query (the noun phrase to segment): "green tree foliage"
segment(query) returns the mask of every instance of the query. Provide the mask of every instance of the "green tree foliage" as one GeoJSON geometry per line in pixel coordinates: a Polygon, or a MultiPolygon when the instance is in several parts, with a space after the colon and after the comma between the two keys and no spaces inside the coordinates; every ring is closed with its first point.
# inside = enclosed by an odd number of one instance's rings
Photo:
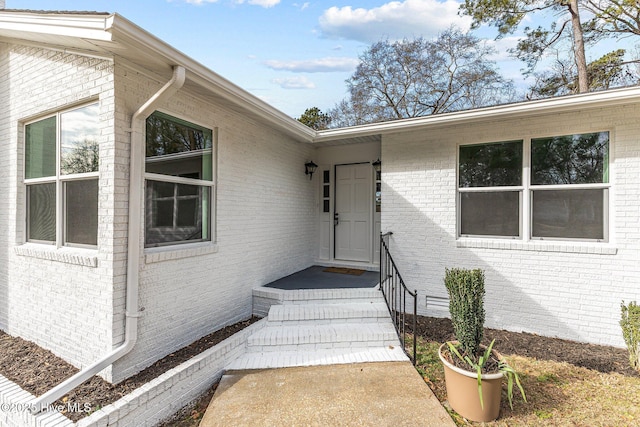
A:
{"type": "Polygon", "coordinates": [[[558,58],[552,67],[552,71],[536,74],[537,81],[532,89],[530,97],[541,97],[606,89],[613,86],[637,82],[629,81],[628,68],[623,66],[624,51],[616,50],[591,63],[587,63],[585,52],[586,47],[604,37],[636,36],[640,34],[640,8],[637,0],[467,0],[461,6],[461,12],[472,17],[473,21],[472,27],[477,28],[484,23],[497,27],[498,38],[514,32],[526,17],[548,11],[547,15],[552,21],[548,26],[524,27],[525,36],[511,53],[527,64],[527,74],[533,73],[539,61],[547,54],[564,51],[569,59],[558,58]],[[582,22],[580,10],[589,12],[590,19],[582,22]]]}
{"type": "Polygon", "coordinates": [[[305,110],[304,112],[297,120],[309,127],[316,130],[320,130],[327,129],[331,121],[331,117],[327,114],[323,113],[318,107],[312,107],[305,110]]]}
{"type": "Polygon", "coordinates": [[[536,28],[525,27],[526,38],[522,39],[513,53],[527,64],[529,72],[533,71],[538,62],[547,51],[564,41],[570,40],[577,71],[578,92],[584,92],[588,90],[583,26],[579,11],[578,0],[466,0],[461,6],[462,12],[473,18],[472,28],[477,28],[484,23],[494,26],[498,29],[499,37],[512,33],[526,17],[537,12],[550,11],[553,17],[564,17],[559,21],[555,20],[546,28],[540,26],[536,28]]]}
{"type": "Polygon", "coordinates": [[[478,39],[455,28],[450,28],[433,41],[422,38],[397,41],[384,40],[373,44],[360,57],[360,63],[354,73],[347,81],[349,96],[329,112],[333,126],[348,126],[429,115],[490,105],[513,99],[513,85],[499,74],[494,63],[487,58],[494,52],[478,39]]]}
{"type": "MultiPolygon", "coordinates": [[[[624,49],[618,49],[604,55],[598,59],[587,64],[587,74],[589,91],[603,90],[615,87],[638,84],[640,80],[640,76],[631,67],[630,62],[625,62],[624,57],[626,53],[624,49]]],[[[535,84],[530,88],[526,98],[533,99],[577,93],[577,76],[574,63],[557,57],[549,70],[541,73],[534,73],[536,80],[535,84]]]]}
{"type": "Polygon", "coordinates": [[[594,19],[590,22],[590,26],[597,31],[603,33],[616,36],[624,36],[633,35],[640,36],[640,5],[637,0],[584,0],[584,7],[594,14],[594,19]]]}

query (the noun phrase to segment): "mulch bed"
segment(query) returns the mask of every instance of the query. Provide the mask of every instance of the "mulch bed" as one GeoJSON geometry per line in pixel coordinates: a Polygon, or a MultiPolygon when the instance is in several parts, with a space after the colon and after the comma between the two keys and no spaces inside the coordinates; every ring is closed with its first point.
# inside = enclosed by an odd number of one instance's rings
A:
{"type": "MultiPolygon", "coordinates": [[[[547,337],[529,333],[517,333],[485,328],[483,343],[488,345],[495,338],[494,348],[504,355],[513,354],[526,357],[557,362],[565,362],[578,366],[605,373],[615,372],[627,376],[640,376],[638,372],[630,368],[628,353],[626,349],[577,342],[547,337]]],[[[430,341],[443,342],[455,339],[450,319],[417,316],[417,334],[430,341]]],[[[411,330],[412,324],[412,316],[408,316],[407,325],[411,330]]]]}
{"type": "MultiPolygon", "coordinates": [[[[505,355],[514,354],[544,360],[564,362],[602,372],[615,372],[629,376],[640,376],[629,365],[628,354],[625,349],[581,343],[525,333],[517,333],[491,329],[485,329],[485,341],[489,342],[495,338],[495,348],[505,355]]],[[[75,373],[79,370],[65,362],[48,351],[20,338],[12,337],[0,330],[0,373],[34,395],[39,396],[75,373]]],[[[219,330],[160,360],[143,371],[119,384],[113,385],[96,376],[84,383],[58,402],[85,404],[90,403],[93,409],[106,406],[165,372],[216,344],[257,321],[259,318],[252,318],[219,330]]],[[[442,342],[453,339],[453,330],[449,319],[417,316],[417,334],[428,340],[442,342]]],[[[80,412],[70,412],[64,414],[74,422],[88,414],[80,412]]],[[[408,325],[413,324],[409,318],[408,325]]]]}
{"type": "MultiPolygon", "coordinates": [[[[252,318],[223,328],[194,342],[178,351],[170,354],[134,376],[114,386],[96,375],[62,398],[56,404],[77,404],[81,407],[88,402],[93,410],[106,406],[185,361],[213,346],[260,319],[252,316],[252,318]]],[[[78,369],[46,350],[33,343],[17,337],[13,337],[0,330],[0,373],[4,376],[35,396],[40,396],[67,378],[78,372],[78,369]]],[[[77,411],[64,413],[71,421],[76,421],[89,414],[77,411]]]]}

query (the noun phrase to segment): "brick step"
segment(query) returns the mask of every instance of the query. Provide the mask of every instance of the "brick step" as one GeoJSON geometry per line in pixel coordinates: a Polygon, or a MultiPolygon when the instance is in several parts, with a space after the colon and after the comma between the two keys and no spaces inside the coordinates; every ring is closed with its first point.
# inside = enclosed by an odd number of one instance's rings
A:
{"type": "Polygon", "coordinates": [[[260,369],[281,368],[299,366],[308,366],[357,363],[403,361],[409,360],[401,347],[397,346],[377,347],[326,349],[307,351],[299,351],[267,352],[248,353],[235,360],[227,366],[226,370],[260,369]]]}
{"type": "Polygon", "coordinates": [[[319,349],[361,347],[375,347],[400,346],[399,341],[393,323],[382,323],[335,324],[321,325],[296,325],[286,326],[280,325],[268,326],[248,337],[248,352],[257,352],[307,351],[319,349]]]}
{"type": "Polygon", "coordinates": [[[362,323],[377,322],[388,322],[389,318],[389,312],[385,302],[361,302],[359,303],[329,304],[330,303],[314,304],[291,304],[272,306],[269,311],[268,318],[269,323],[274,325],[279,324],[289,325],[290,324],[303,324],[312,320],[316,325],[320,324],[337,323],[343,322],[347,323],[354,322],[362,323]]]}

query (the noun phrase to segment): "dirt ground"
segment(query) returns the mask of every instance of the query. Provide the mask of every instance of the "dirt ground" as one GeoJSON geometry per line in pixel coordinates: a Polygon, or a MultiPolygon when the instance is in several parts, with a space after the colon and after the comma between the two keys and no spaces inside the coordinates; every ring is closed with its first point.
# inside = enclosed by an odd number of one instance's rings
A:
{"type": "MultiPolygon", "coordinates": [[[[627,349],[582,343],[554,338],[545,337],[528,333],[518,333],[485,328],[483,344],[488,344],[495,338],[495,348],[505,355],[513,354],[525,357],[558,362],[566,362],[573,365],[605,373],[614,372],[629,376],[639,376],[637,372],[630,367],[627,349]]],[[[449,319],[417,316],[417,334],[427,340],[442,342],[454,339],[453,328],[449,319]]],[[[412,319],[408,319],[407,324],[412,326],[412,319]]]]}
{"type": "MultiPolygon", "coordinates": [[[[227,338],[260,319],[252,318],[226,327],[200,339],[176,352],[170,354],[134,376],[116,385],[111,384],[96,375],[78,387],[58,402],[70,404],[77,403],[81,406],[88,402],[94,410],[106,406],[176,366],[227,338]]],[[[7,334],[0,330],[0,374],[19,385],[25,390],[38,397],[77,372],[79,370],[46,350],[31,342],[7,334]]],[[[88,413],[75,411],[64,414],[75,422],[88,414],[88,413]]]]}
{"type": "MultiPolygon", "coordinates": [[[[539,336],[534,334],[485,329],[485,340],[488,344],[492,339],[496,339],[495,347],[505,354],[514,354],[544,360],[564,362],[601,372],[615,372],[629,376],[638,376],[637,372],[630,368],[626,349],[587,344],[539,336]]],[[[0,373],[37,397],[75,373],[77,369],[49,352],[30,342],[6,334],[0,330],[0,373]]],[[[117,385],[112,385],[98,377],[94,377],[60,400],[68,403],[91,404],[92,408],[104,407],[163,373],[248,326],[259,319],[253,318],[224,328],[205,337],[178,351],[167,356],[133,377],[117,385]]],[[[448,319],[433,318],[418,316],[417,323],[417,334],[428,340],[443,342],[454,338],[451,323],[448,319]]],[[[87,414],[80,412],[64,414],[75,422],[87,414]]]]}

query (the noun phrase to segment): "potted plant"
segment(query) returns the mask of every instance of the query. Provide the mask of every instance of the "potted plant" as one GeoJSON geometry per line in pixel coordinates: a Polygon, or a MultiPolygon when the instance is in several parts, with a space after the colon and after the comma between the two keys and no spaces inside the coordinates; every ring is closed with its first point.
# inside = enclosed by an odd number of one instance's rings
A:
{"type": "Polygon", "coordinates": [[[493,349],[494,341],[487,346],[481,345],[485,317],[484,304],[484,274],[482,270],[454,269],[446,269],[445,283],[449,296],[449,310],[456,340],[445,343],[440,347],[439,356],[444,366],[446,387],[449,404],[458,414],[469,420],[483,422],[495,420],[499,416],[503,378],[507,377],[507,396],[512,407],[513,383],[517,385],[525,401],[526,397],[518,376],[499,353],[493,349]]]}

